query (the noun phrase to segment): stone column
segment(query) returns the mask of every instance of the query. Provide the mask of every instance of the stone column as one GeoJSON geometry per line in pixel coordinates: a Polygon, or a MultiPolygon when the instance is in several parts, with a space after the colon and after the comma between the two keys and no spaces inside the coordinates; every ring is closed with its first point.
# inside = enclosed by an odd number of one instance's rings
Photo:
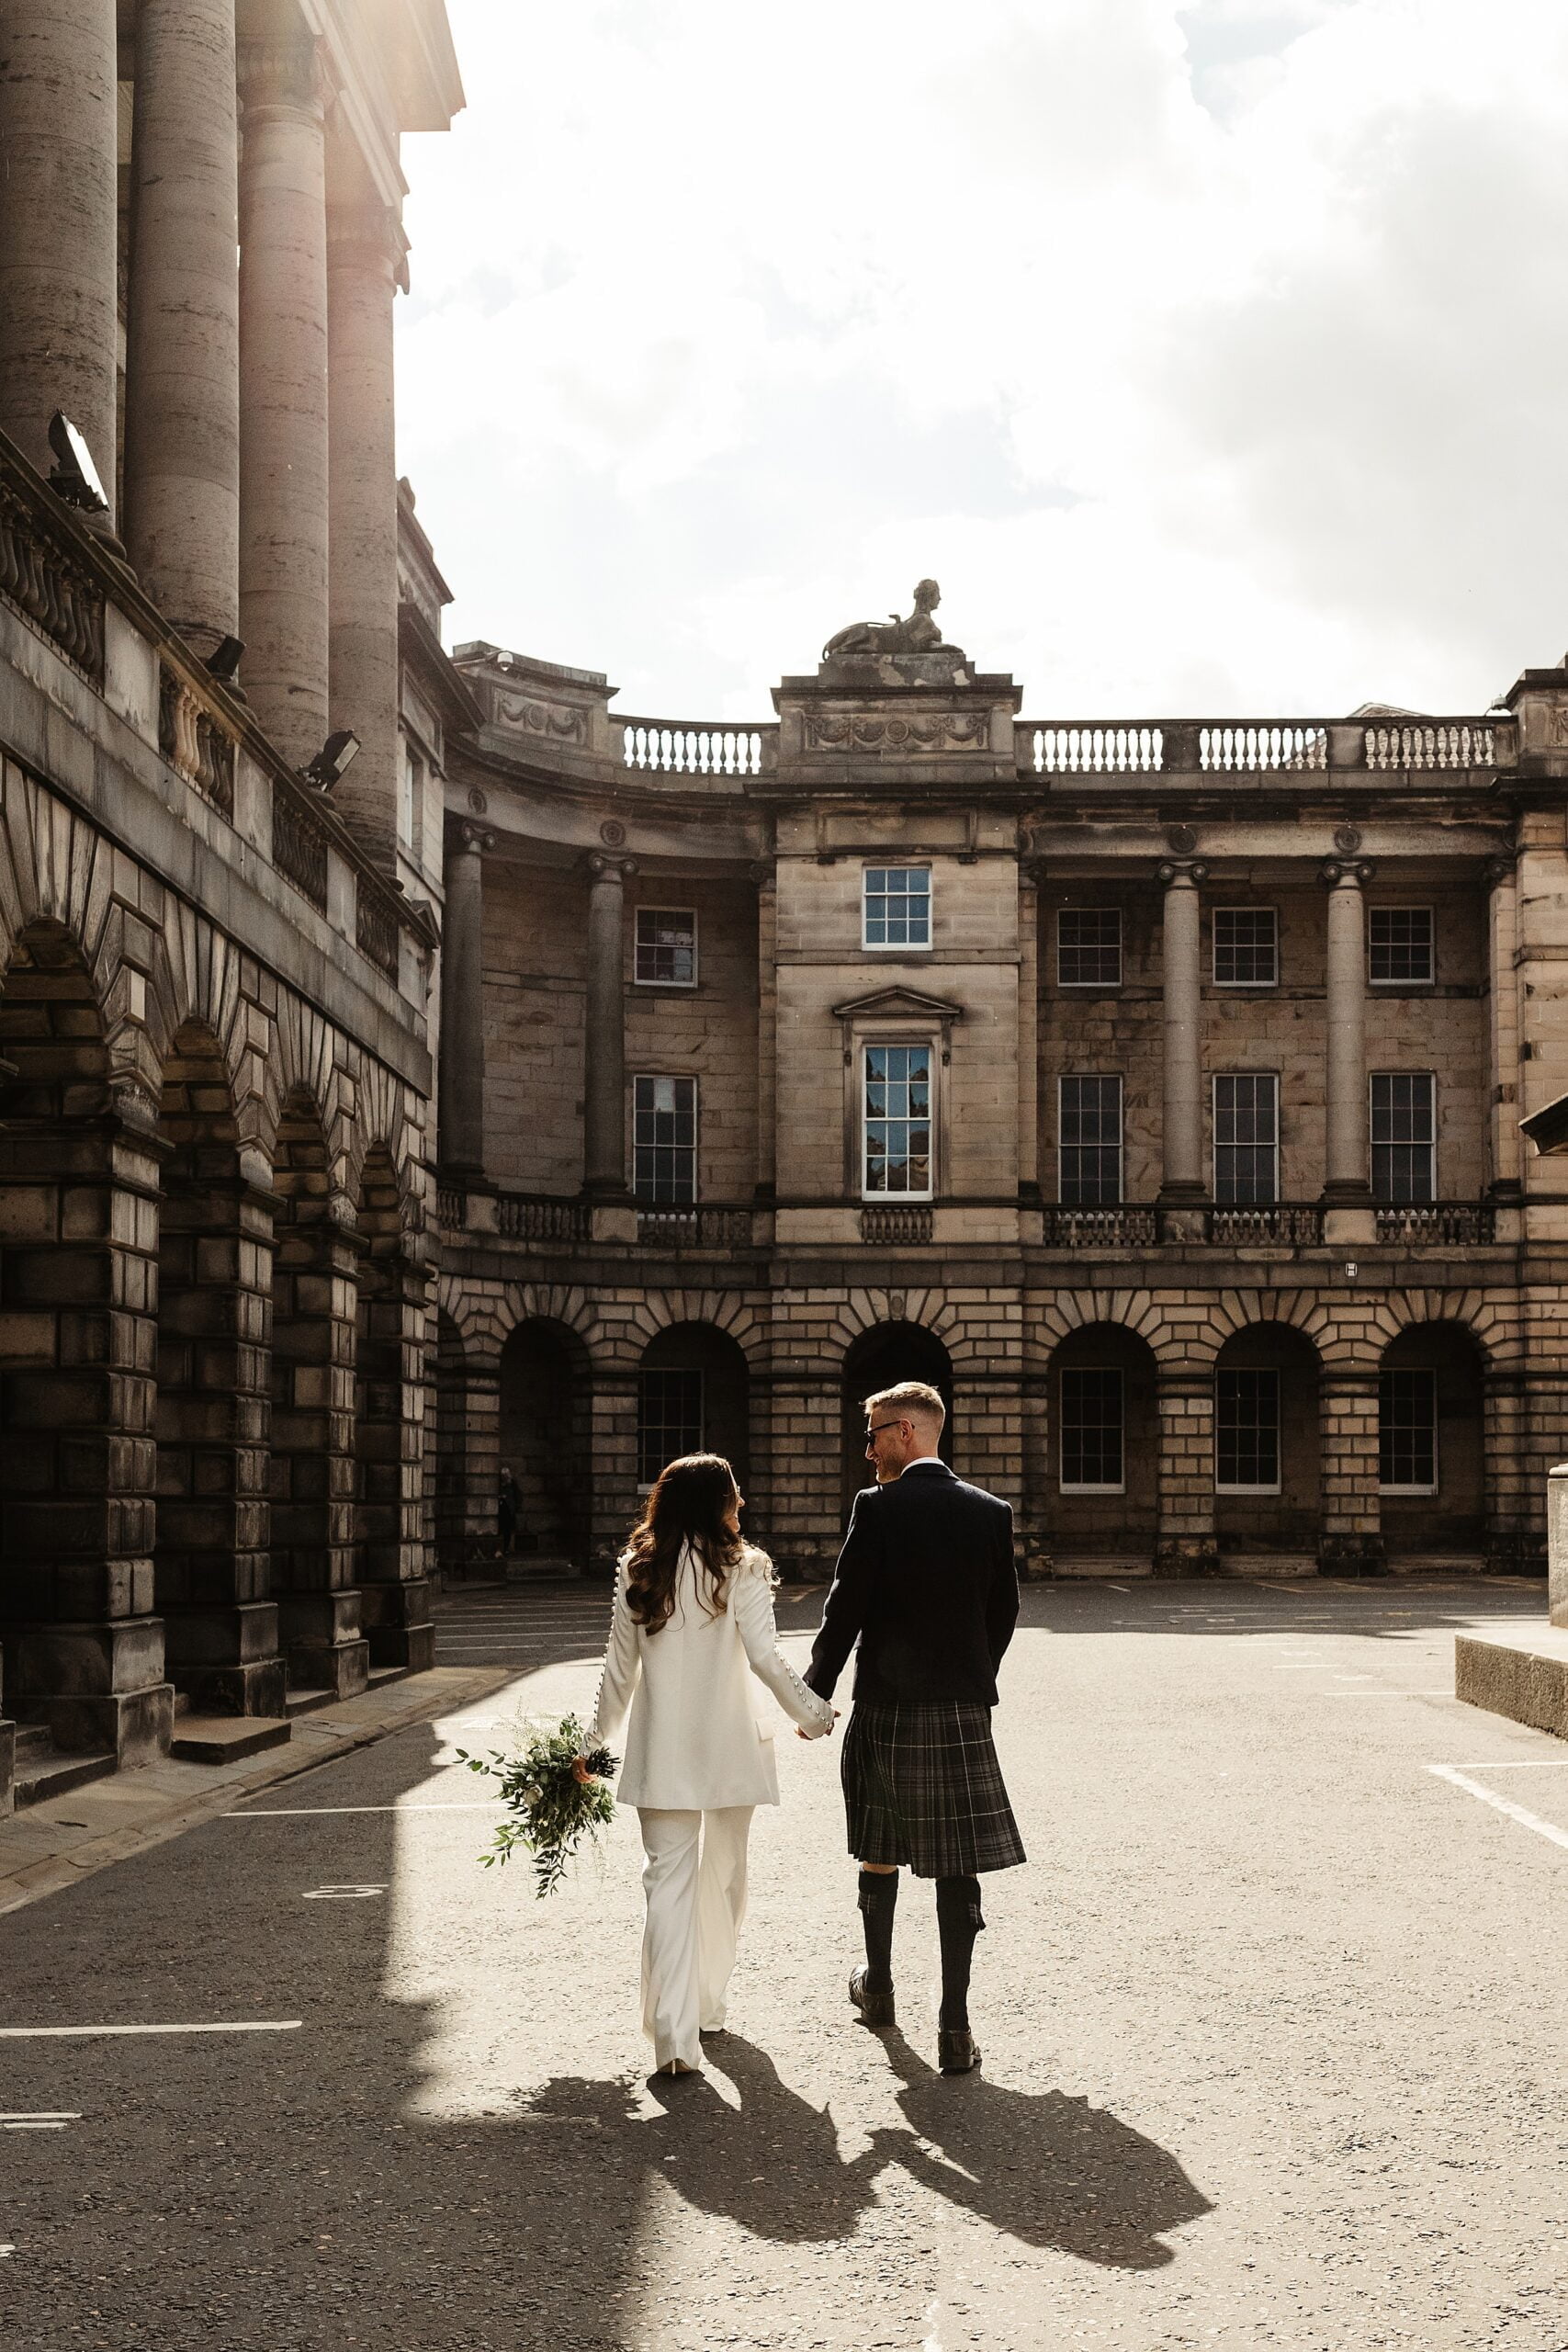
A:
{"type": "Polygon", "coordinates": [[[636,861],[596,854],[590,857],[585,1111],[585,1190],[590,1196],[605,1202],[624,1200],[627,1193],[625,1131],[624,941],[624,888],[626,876],[636,871],[636,861]]]}
{"type": "Polygon", "coordinates": [[[1324,1575],[1350,1576],[1382,1573],[1384,1566],[1379,1485],[1379,1374],[1375,1368],[1349,1371],[1330,1364],[1322,1370],[1319,1386],[1321,1445],[1321,1514],[1317,1565],[1324,1575]]]}
{"type": "Polygon", "coordinates": [[[1021,1208],[1032,1209],[1040,1205],[1039,1164],[1039,900],[1040,862],[1035,859],[1021,860],[1018,901],[1019,950],[1017,1022],[1018,1044],[1018,1195],[1021,1208]]]}
{"type": "Polygon", "coordinates": [[[482,858],[494,841],[493,831],[464,820],[446,839],[440,1039],[438,1159],[443,1170],[459,1178],[482,1177],[484,1166],[484,1051],[482,983],[482,858]]]}
{"type": "Polygon", "coordinates": [[[239,57],[244,133],[240,190],[241,635],[246,642],[245,684],[258,718],[286,757],[298,767],[314,756],[328,732],[328,433],[323,94],[317,48],[291,0],[256,14],[265,31],[241,40],[239,57]]]}
{"type": "Polygon", "coordinates": [[[1201,885],[1209,871],[1204,864],[1165,864],[1157,868],[1157,877],[1165,888],[1163,953],[1164,1036],[1163,1171],[1160,1201],[1175,1206],[1202,1202],[1206,1192],[1202,1175],[1201,969],[1201,885]]]}
{"type": "Polygon", "coordinates": [[[1518,1091],[1520,1032],[1517,962],[1518,933],[1517,862],[1510,854],[1488,858],[1483,870],[1489,888],[1488,919],[1489,1013],[1493,1125],[1491,1196],[1500,1210],[1517,1209],[1522,1196],[1518,1091]]]}
{"type": "Polygon", "coordinates": [[[112,508],[116,493],[118,305],[117,8],[113,0],[0,0],[0,425],[46,477],[52,467],[47,427],[53,411],[64,410],[85,435],[112,508]]]}
{"type": "Polygon", "coordinates": [[[1328,889],[1325,980],[1326,1071],[1325,1204],[1351,1209],[1369,1204],[1369,1114],[1366,1057],[1366,932],[1362,888],[1375,869],[1366,861],[1330,861],[1321,871],[1328,889]]]}
{"type": "Polygon", "coordinates": [[[143,588],[171,623],[205,654],[239,628],[239,319],[234,0],[141,0],[136,40],[131,187],[132,225],[127,353],[124,537],[143,588]]]}
{"type": "Polygon", "coordinates": [[[333,800],[367,853],[389,872],[396,866],[399,761],[398,527],[393,387],[393,303],[405,245],[396,212],[376,200],[330,208],[326,225],[330,473],[330,726],[354,730],[362,747],[333,800]]]}
{"type": "Polygon", "coordinates": [[[756,863],[751,869],[758,894],[758,976],[759,996],[757,1126],[757,1166],[754,1196],[760,1206],[772,1207],[776,1194],[777,989],[776,953],[777,931],[777,875],[774,862],[756,863]]]}
{"type": "Polygon", "coordinates": [[[591,1406],[593,1476],[590,1535],[590,1572],[613,1577],[615,1560],[640,1505],[637,1490],[637,1415],[638,1374],[634,1367],[619,1367],[594,1373],[591,1406]]]}

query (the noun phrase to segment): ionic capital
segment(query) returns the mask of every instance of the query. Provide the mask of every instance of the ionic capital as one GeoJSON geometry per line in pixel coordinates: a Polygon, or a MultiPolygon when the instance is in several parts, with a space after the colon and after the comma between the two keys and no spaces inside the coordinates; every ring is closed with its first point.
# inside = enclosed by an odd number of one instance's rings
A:
{"type": "Polygon", "coordinates": [[[1376,867],[1372,860],[1327,860],[1320,869],[1320,880],[1331,889],[1346,883],[1359,887],[1369,883],[1375,876],[1376,867]]]}
{"type": "Polygon", "coordinates": [[[493,829],[464,820],[457,828],[457,838],[462,849],[476,856],[480,856],[494,844],[496,834],[493,829]]]}
{"type": "Polygon", "coordinates": [[[599,851],[588,853],[585,862],[587,868],[594,882],[620,881],[637,873],[639,867],[636,857],[610,855],[599,851]]]}
{"type": "Polygon", "coordinates": [[[1156,867],[1156,877],[1164,888],[1169,889],[1175,887],[1196,888],[1207,880],[1210,871],[1208,864],[1202,861],[1177,861],[1166,860],[1156,867]]]}
{"type": "Polygon", "coordinates": [[[1482,872],[1488,888],[1493,888],[1513,881],[1517,872],[1517,854],[1511,851],[1494,853],[1483,862],[1482,872]]]}

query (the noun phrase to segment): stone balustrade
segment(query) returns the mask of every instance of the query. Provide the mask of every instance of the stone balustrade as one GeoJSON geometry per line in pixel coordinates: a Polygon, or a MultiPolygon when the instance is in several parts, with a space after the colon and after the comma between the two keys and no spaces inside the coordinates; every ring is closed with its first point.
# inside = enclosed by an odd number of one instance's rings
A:
{"type": "Polygon", "coordinates": [[[682,775],[760,775],[774,772],[777,763],[778,725],[750,727],[724,722],[658,719],[611,715],[612,730],[619,730],[621,760],[627,769],[682,775]]]}
{"type": "Polygon", "coordinates": [[[1335,719],[1176,720],[1068,722],[1020,720],[1015,730],[1020,775],[1066,775],[1143,774],[1281,775],[1324,773],[1453,773],[1511,767],[1517,759],[1517,726],[1512,718],[1501,714],[1481,718],[1404,718],[1335,719]]]}

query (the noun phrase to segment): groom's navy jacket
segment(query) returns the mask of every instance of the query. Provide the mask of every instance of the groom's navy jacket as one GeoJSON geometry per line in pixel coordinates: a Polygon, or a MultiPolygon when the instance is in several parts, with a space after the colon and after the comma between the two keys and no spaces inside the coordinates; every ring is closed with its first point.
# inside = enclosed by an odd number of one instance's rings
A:
{"type": "Polygon", "coordinates": [[[945,1464],[931,1460],[911,1464],[897,1481],[858,1493],[805,1681],[829,1701],[852,1649],[859,1642],[854,1696],[857,1705],[952,1700],[997,1704],[996,1669],[1011,1638],[1021,1604],[1012,1548],[1012,1513],[1007,1503],[957,1478],[945,1464]]]}

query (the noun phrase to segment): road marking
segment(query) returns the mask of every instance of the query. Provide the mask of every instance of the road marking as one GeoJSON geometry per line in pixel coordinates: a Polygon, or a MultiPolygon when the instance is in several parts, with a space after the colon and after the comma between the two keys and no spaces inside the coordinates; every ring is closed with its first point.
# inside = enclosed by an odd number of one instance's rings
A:
{"type": "Polygon", "coordinates": [[[270,2021],[197,2022],[130,2025],[94,2024],[90,2025],[37,2027],[0,2026],[0,2039],[17,2039],[165,2036],[190,2033],[260,2033],[287,2032],[302,2029],[303,2019],[270,2021]]]}
{"type": "Polygon", "coordinates": [[[1503,1759],[1470,1763],[1466,1769],[1472,1771],[1520,1769],[1562,1769],[1568,1766],[1568,1756],[1503,1759]]]}
{"type": "Polygon", "coordinates": [[[1512,1819],[1563,1849],[1568,1850],[1568,1831],[1550,1823],[1496,1792],[1491,1791],[1451,1766],[1429,1763],[1428,1771],[1458,1787],[1512,1819]]]}
{"type": "Polygon", "coordinates": [[[317,1817],[329,1815],[404,1814],[459,1814],[495,1809],[505,1802],[498,1798],[453,1804],[352,1805],[298,1808],[256,1808],[231,1811],[220,1817],[235,1819],[317,1817]]]}
{"type": "Polygon", "coordinates": [[[34,2130],[63,2131],[72,2122],[82,2119],[79,2111],[39,2111],[35,2113],[18,2112],[11,2114],[0,2113],[0,2129],[13,2131],[34,2130]]]}
{"type": "Polygon", "coordinates": [[[384,1884],[330,1883],[301,1894],[303,1900],[352,1900],[369,1899],[382,1894],[387,1891],[384,1884]]]}

